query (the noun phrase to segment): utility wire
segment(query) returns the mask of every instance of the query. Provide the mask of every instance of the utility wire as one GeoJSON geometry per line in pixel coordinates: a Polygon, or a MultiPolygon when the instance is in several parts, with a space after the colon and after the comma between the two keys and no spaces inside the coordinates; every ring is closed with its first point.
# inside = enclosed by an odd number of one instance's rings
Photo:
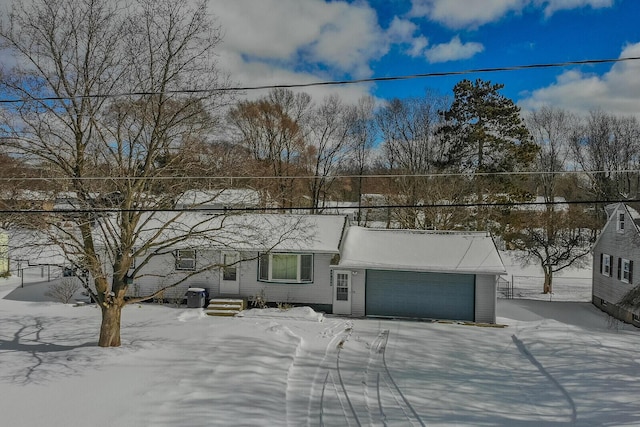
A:
{"type": "Polygon", "coordinates": [[[240,181],[253,179],[258,180],[313,179],[350,179],[357,178],[370,179],[393,178],[429,178],[461,176],[465,177],[484,176],[515,176],[562,175],[601,174],[640,173],[640,169],[624,169],[620,170],[582,170],[560,171],[514,171],[492,172],[453,172],[410,174],[368,174],[364,175],[350,174],[329,175],[325,176],[321,175],[262,176],[246,176],[242,175],[232,176],[160,176],[154,177],[118,176],[72,177],[68,176],[50,177],[6,177],[0,176],[0,181],[99,181],[110,180],[114,181],[127,180],[234,180],[240,181]]]}
{"type": "MultiPolygon", "coordinates": [[[[91,214],[114,213],[157,213],[161,212],[182,213],[186,212],[193,213],[214,213],[229,214],[245,212],[264,212],[308,211],[315,208],[307,206],[296,206],[294,207],[241,207],[235,208],[231,207],[219,208],[196,207],[190,208],[139,208],[135,209],[103,208],[82,209],[78,208],[66,209],[1,209],[0,214],[91,214]]],[[[376,210],[381,209],[414,209],[447,208],[494,207],[538,206],[555,205],[581,205],[627,203],[633,203],[640,202],[640,199],[620,199],[618,200],[583,200],[536,202],[484,202],[462,203],[437,203],[420,205],[416,204],[396,204],[365,206],[340,205],[331,207],[320,207],[316,210],[325,211],[333,211],[344,209],[376,210]]]]}
{"type": "Polygon", "coordinates": [[[565,67],[579,65],[591,65],[640,60],[640,57],[625,57],[610,59],[593,59],[547,63],[529,64],[510,66],[482,68],[453,71],[434,72],[392,76],[345,80],[317,81],[308,83],[241,86],[220,87],[209,89],[190,89],[168,90],[161,92],[148,91],[128,92],[109,94],[94,94],[71,96],[32,97],[27,100],[21,99],[0,99],[0,104],[8,104],[30,102],[62,101],[75,99],[96,98],[102,99],[129,96],[150,96],[162,94],[205,94],[217,92],[229,92],[250,91],[283,88],[300,88],[324,86],[332,86],[379,82],[399,81],[406,80],[438,77],[484,73],[490,73],[565,67]]]}

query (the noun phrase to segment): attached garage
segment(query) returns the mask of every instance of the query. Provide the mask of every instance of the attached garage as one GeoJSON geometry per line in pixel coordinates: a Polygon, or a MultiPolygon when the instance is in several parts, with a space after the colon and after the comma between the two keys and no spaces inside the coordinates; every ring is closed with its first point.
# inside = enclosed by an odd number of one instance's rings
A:
{"type": "Polygon", "coordinates": [[[506,271],[492,237],[485,232],[463,232],[375,229],[352,226],[348,230],[342,245],[339,266],[341,273],[351,271],[353,288],[350,294],[351,314],[358,315],[460,320],[488,323],[495,323],[496,294],[497,278],[506,271]]]}
{"type": "Polygon", "coordinates": [[[369,316],[385,316],[448,319],[475,321],[475,275],[379,270],[366,270],[365,305],[365,314],[369,316]]]}

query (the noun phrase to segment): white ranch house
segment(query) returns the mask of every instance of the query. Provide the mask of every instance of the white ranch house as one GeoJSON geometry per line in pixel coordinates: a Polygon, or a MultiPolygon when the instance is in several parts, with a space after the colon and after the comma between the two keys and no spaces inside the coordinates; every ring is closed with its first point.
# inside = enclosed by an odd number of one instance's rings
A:
{"type": "MultiPolygon", "coordinates": [[[[155,258],[134,278],[130,291],[131,297],[149,293],[206,265],[223,265],[195,275],[170,292],[178,298],[191,287],[208,289],[210,296],[250,299],[262,294],[268,302],[308,305],[318,310],[341,315],[452,319],[495,324],[496,286],[498,277],[506,271],[491,236],[485,233],[374,229],[349,226],[346,216],[330,215],[299,215],[257,214],[233,216],[225,219],[225,227],[219,230],[220,216],[201,223],[198,227],[211,228],[216,241],[198,238],[184,242],[162,257],[155,258]]],[[[183,225],[203,220],[201,214],[194,213],[181,220],[183,225]]]]}

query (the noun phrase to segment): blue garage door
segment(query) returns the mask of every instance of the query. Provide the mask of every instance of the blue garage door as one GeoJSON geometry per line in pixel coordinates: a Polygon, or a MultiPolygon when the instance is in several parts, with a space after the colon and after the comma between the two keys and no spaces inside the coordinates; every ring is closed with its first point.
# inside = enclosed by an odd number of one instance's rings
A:
{"type": "Polygon", "coordinates": [[[367,270],[366,281],[366,315],[410,317],[462,320],[474,321],[475,293],[475,275],[393,271],[367,270]]]}

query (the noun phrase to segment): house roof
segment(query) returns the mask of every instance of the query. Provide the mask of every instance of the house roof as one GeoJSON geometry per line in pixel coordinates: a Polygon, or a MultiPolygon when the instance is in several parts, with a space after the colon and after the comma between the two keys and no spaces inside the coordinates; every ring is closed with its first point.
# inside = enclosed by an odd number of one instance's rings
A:
{"type": "Polygon", "coordinates": [[[178,240],[171,246],[177,249],[186,248],[211,248],[256,251],[295,251],[321,253],[338,253],[346,221],[345,216],[327,215],[259,214],[225,215],[210,215],[198,212],[184,212],[178,215],[174,212],[156,212],[143,219],[138,234],[138,244],[142,245],[151,240],[160,241],[178,240]],[[180,239],[188,233],[192,234],[187,239],[180,239]]]}
{"type": "Polygon", "coordinates": [[[624,209],[629,215],[632,220],[634,230],[640,234],[640,213],[628,205],[622,202],[614,203],[605,206],[605,211],[607,215],[607,221],[593,244],[592,249],[597,247],[602,237],[609,227],[618,227],[615,223],[617,219],[615,214],[624,209]]]}
{"type": "Polygon", "coordinates": [[[489,234],[481,232],[453,232],[410,230],[371,229],[353,226],[348,229],[344,242],[340,263],[341,267],[354,268],[461,273],[473,273],[502,274],[506,271],[492,238],[489,234]]]}
{"type": "Polygon", "coordinates": [[[192,206],[196,207],[203,206],[211,206],[211,205],[232,207],[233,206],[259,206],[261,202],[261,194],[257,190],[237,188],[237,189],[203,190],[188,190],[181,195],[176,202],[176,206],[192,206]]]}

